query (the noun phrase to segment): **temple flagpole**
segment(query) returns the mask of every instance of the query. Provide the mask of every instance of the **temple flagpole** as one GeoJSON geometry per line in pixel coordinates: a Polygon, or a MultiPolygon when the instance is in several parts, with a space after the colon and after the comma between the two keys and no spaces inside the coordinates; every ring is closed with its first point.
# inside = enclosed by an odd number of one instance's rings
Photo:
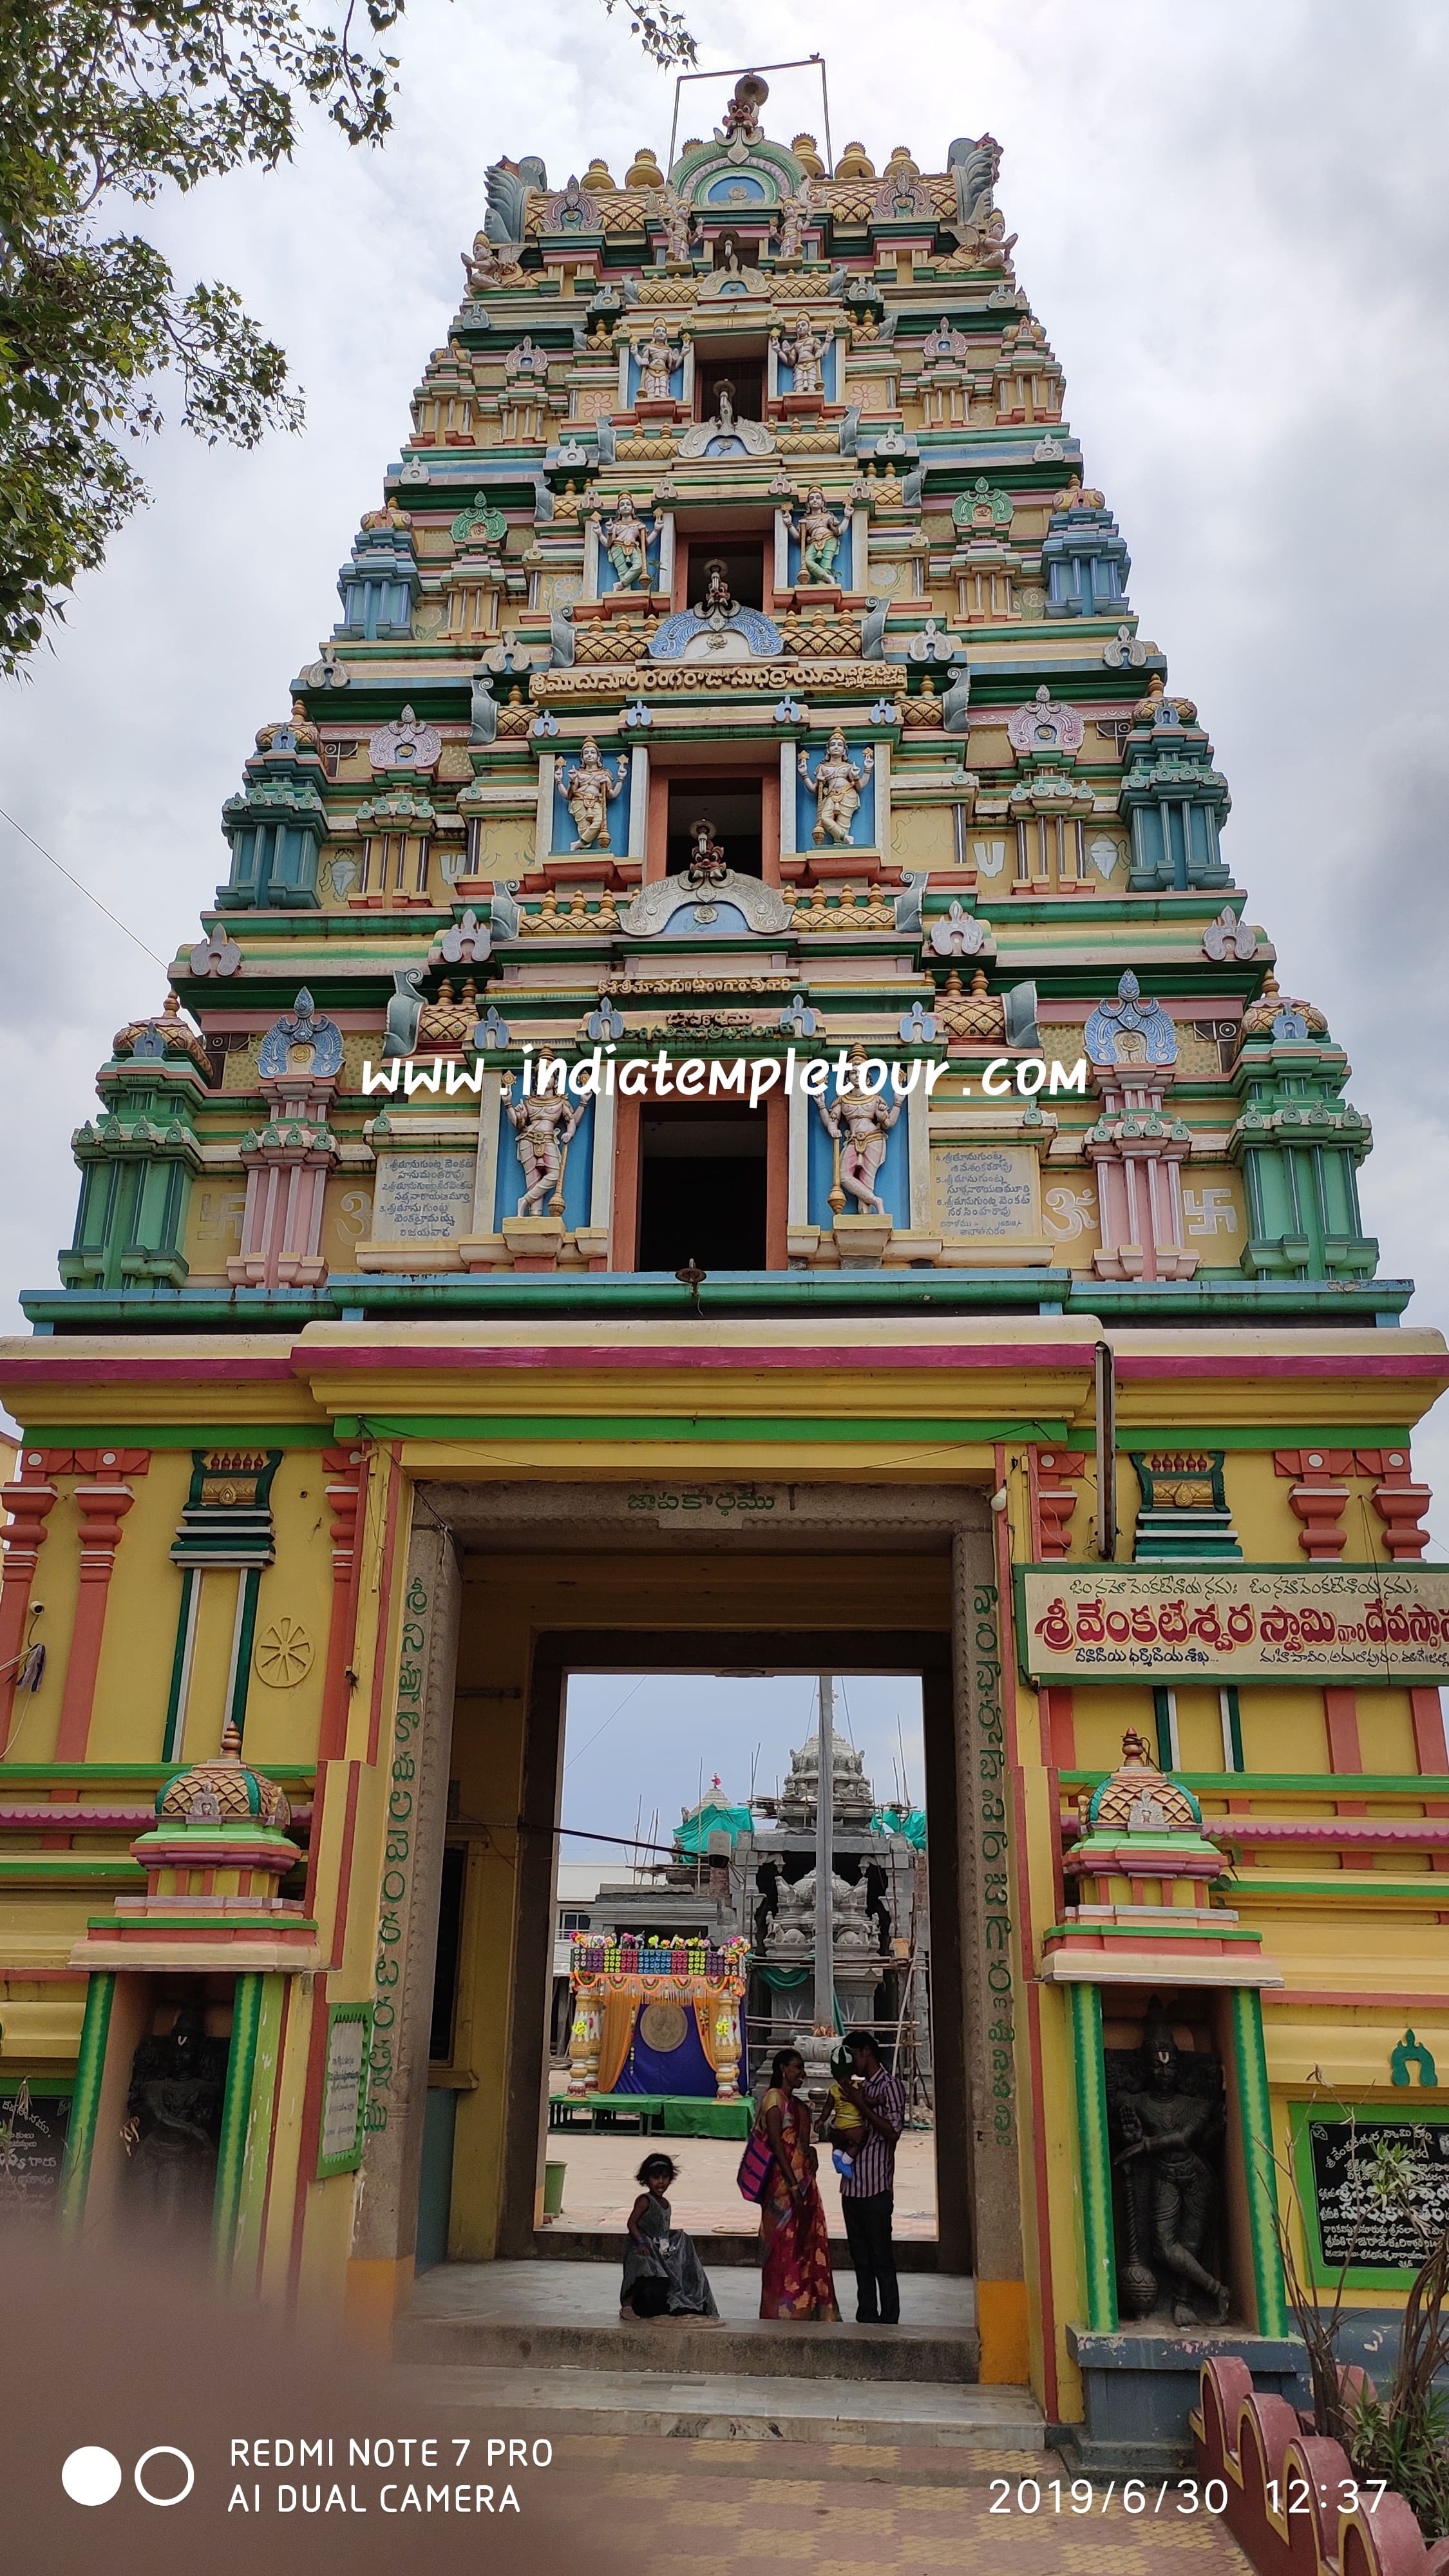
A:
{"type": "Polygon", "coordinates": [[[823,1674],[819,1680],[819,1765],[817,1797],[815,1872],[815,2023],[816,2031],[833,2033],[835,2020],[833,1917],[833,1678],[823,1674]]]}

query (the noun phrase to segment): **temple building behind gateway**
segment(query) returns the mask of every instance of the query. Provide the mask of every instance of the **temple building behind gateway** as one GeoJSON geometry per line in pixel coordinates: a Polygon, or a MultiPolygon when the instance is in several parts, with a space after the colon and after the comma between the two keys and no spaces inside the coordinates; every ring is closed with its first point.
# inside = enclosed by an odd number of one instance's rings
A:
{"type": "MultiPolygon", "coordinates": [[[[1204,2342],[1291,2373],[1275,2203],[1321,2276],[1354,2231],[1349,2109],[1414,2141],[1429,2197],[1449,2115],[1447,1569],[1430,1565],[1410,1436],[1449,1372],[1362,1228],[1348,1059],[1234,879],[1229,792],[1199,710],[1138,618],[1120,520],[1064,419],[1062,370],[1018,276],[992,137],[953,142],[944,168],[766,135],[763,80],[718,98],[714,135],[553,185],[536,158],[495,164],[457,315],[339,573],[340,617],[258,731],[221,816],[226,862],[153,1015],[136,994],[79,1130],[75,1238],[0,1357],[0,1393],[22,1427],[0,1603],[0,1953],[8,2192],[70,2232],[196,2224],[237,2292],[333,2310],[385,2339],[412,2299],[419,2190],[439,2191],[454,2261],[533,2254],[542,2201],[563,1693],[570,1670],[910,1673],[924,1693],[939,2271],[975,2279],[970,2370],[1022,2389],[1096,2461],[1173,2456],[1204,2342]]],[[[1391,2316],[1414,2248],[1387,2220],[1359,2237],[1348,2298],[1361,2339],[1391,2316]]]]}

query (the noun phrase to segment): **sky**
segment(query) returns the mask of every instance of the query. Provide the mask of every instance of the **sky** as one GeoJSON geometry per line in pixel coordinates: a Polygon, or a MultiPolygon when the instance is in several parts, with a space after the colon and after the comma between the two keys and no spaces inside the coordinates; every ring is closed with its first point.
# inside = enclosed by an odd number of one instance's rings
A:
{"type": "MultiPolygon", "coordinates": [[[[1167,10],[1156,0],[1014,0],[1010,7],[696,3],[688,12],[706,67],[826,50],[834,149],[859,136],[879,168],[898,141],[939,170],[952,137],[991,130],[1005,147],[999,192],[1023,282],[1066,370],[1069,418],[1132,551],[1131,601],[1170,659],[1170,686],[1196,699],[1235,799],[1224,848],[1277,948],[1284,989],[1320,1004],[1355,1067],[1349,1095],[1376,1125],[1362,1196],[1385,1274],[1418,1278],[1412,1322],[1449,1321],[1442,988],[1449,948],[1446,824],[1449,528],[1435,433],[1449,400],[1449,214],[1442,139],[1449,122],[1449,12],[1409,0],[1226,0],[1167,10]]],[[[397,131],[384,153],[356,153],[315,123],[289,169],[213,183],[147,218],[183,278],[226,278],[289,351],[309,408],[307,429],[240,458],[167,427],[144,458],[155,498],[76,594],[53,648],[0,697],[0,805],[166,960],[225,871],[219,815],[257,726],[286,712],[289,680],[336,620],[335,574],[406,430],[408,397],[456,305],[490,160],[540,153],[556,185],[600,152],[618,179],[639,143],[667,150],[674,88],[595,0],[540,0],[506,17],[494,0],[409,0],[397,131]]],[[[1,822],[0,1069],[9,1111],[0,1135],[0,1329],[22,1284],[50,1284],[76,1203],[68,1146],[116,1027],[162,998],[162,970],[1,822]]],[[[766,132],[821,131],[808,73],[775,77],[766,132]]],[[[1430,1482],[1449,1489],[1449,1414],[1416,1447],[1430,1482]]],[[[725,85],[687,92],[680,137],[710,130],[725,85]]]]}
{"type": "MultiPolygon", "coordinates": [[[[563,1826],[668,1844],[683,1812],[694,1807],[717,1773],[728,1802],[744,1805],[752,1794],[775,1795],[788,1775],[791,1753],[817,1732],[817,1684],[800,1674],[758,1678],[611,1674],[570,1676],[566,1708],[563,1826]]],[[[924,1806],[921,1695],[918,1680],[874,1675],[837,1678],[833,1724],[837,1733],[865,1755],[865,1772],[881,1805],[899,1800],[903,1775],[907,1800],[924,1806]]],[[[613,1868],[627,1867],[629,1855],[570,1831],[559,1843],[564,1862],[600,1859],[613,1868]]]]}

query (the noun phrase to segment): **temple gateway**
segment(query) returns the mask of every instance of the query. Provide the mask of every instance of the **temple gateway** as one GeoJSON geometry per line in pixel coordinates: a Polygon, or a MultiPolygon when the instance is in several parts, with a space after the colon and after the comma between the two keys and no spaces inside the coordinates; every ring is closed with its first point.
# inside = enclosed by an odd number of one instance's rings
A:
{"type": "MultiPolygon", "coordinates": [[[[675,1673],[688,1737],[691,1673],[897,1674],[920,1685],[929,1823],[929,2028],[900,2002],[875,1897],[847,1765],[830,1868],[837,2006],[908,2028],[935,2106],[936,2234],[919,2259],[961,2294],[953,2379],[1018,2390],[1023,2425],[1065,2425],[1090,2463],[1176,2459],[1205,2344],[1292,2384],[1277,2212],[1320,2278],[1355,2190],[1346,2112],[1436,2147],[1449,2117],[1444,1951],[1449,1570],[1430,1564],[1410,1439],[1449,1371],[1363,1227],[1356,1175],[1371,1143],[1344,1052],[1235,878],[1228,789],[1197,704],[1138,615],[1118,513],[1065,420],[1062,371],[1018,274],[992,137],[953,141],[944,162],[771,136],[764,81],[720,91],[713,134],[555,184],[536,157],[492,167],[457,311],[347,547],[330,634],[278,639],[278,689],[220,816],[225,855],[158,993],[131,993],[79,1127],[75,1236],[0,1355],[0,1393],[19,1425],[0,1601],[0,2088],[9,2199],[69,2233],[191,2228],[240,2297],[303,2303],[416,2350],[419,2206],[452,2266],[541,2257],[564,1695],[571,1672],[675,1673]]],[[[732,1997],[790,1991],[817,1943],[819,1746],[804,1744],[770,1832],[779,1867],[734,1917],[657,1920],[732,1997]]],[[[1406,2251],[1371,2235],[1347,2290],[1353,2340],[1391,2328],[1406,2251]]],[[[722,2098],[752,2090],[751,2007],[704,2032],[722,2098]]]]}

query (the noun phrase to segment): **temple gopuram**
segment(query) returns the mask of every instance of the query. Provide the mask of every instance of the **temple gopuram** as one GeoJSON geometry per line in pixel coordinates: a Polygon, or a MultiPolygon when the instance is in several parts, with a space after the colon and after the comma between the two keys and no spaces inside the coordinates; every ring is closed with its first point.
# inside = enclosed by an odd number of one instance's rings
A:
{"type": "MultiPolygon", "coordinates": [[[[8,2200],[73,2237],[190,2226],[236,2294],[331,2313],[378,2346],[411,2332],[420,2195],[457,2265],[540,2255],[557,1859],[569,1672],[675,1673],[688,1737],[691,1673],[909,1674],[923,1691],[939,2272],[971,2288],[956,2378],[992,2384],[1102,2467],[1177,2460],[1203,2350],[1231,2352],[1283,2389],[1297,2369],[1275,2219],[1316,2281],[1351,2253],[1347,2358],[1385,2343],[1417,2256],[1403,2214],[1363,2225],[1354,2137],[1382,2127],[1441,2200],[1449,2139],[1449,1569],[1431,1564],[1410,1441],[1449,1367],[1363,1228],[1349,1059],[1235,879],[1228,785],[1198,707],[1139,618],[1120,520],[1065,419],[1062,370],[1017,270],[992,137],[953,141],[944,165],[766,133],[766,83],[720,84],[708,137],[553,183],[538,158],[495,162],[455,317],[347,549],[327,639],[278,638],[278,691],[220,815],[225,850],[159,993],[131,992],[81,1125],[75,1237],[0,1355],[0,1396],[20,1427],[0,1600],[0,2103],[8,2200]]],[[[792,1880],[750,1937],[768,1964],[813,1918],[792,1880]]]]}

